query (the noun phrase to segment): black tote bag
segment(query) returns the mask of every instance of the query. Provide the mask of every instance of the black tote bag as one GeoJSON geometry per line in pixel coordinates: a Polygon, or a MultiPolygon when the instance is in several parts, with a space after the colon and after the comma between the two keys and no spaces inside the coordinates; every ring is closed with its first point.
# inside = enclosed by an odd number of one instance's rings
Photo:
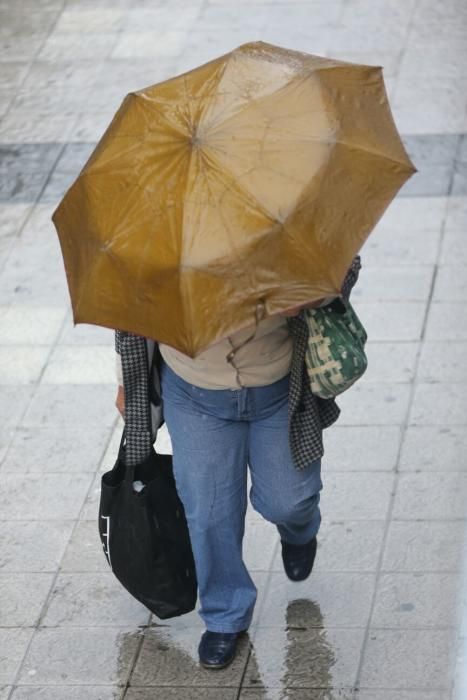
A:
{"type": "Polygon", "coordinates": [[[99,508],[99,534],[107,560],[114,574],[126,589],[158,617],[164,619],[182,615],[194,609],[197,597],[197,583],[193,555],[183,506],[176,489],[172,466],[172,456],[156,453],[153,446],[147,460],[135,466],[127,466],[125,462],[124,431],[118,457],[113,469],[104,473],[101,479],[101,492],[99,508]],[[143,482],[144,488],[138,492],[133,487],[134,480],[143,482]]]}

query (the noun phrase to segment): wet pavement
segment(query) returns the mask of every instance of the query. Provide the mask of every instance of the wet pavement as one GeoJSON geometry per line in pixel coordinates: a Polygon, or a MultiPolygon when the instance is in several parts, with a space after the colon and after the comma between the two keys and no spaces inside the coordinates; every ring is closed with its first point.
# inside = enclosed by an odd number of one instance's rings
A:
{"type": "MultiPolygon", "coordinates": [[[[463,0],[323,0],[279,2],[275,0],[72,0],[0,0],[0,651],[0,700],[335,700],[460,700],[467,697],[466,619],[467,373],[467,6],[463,0]],[[327,432],[323,464],[322,521],[315,569],[306,583],[291,583],[282,571],[276,529],[249,509],[244,555],[260,592],[254,622],[232,666],[216,673],[198,667],[196,650],[202,626],[196,612],[175,620],[159,621],[124,591],[108,569],[96,532],[100,476],[115,460],[121,426],[115,407],[113,339],[110,331],[72,324],[62,260],[50,215],[92,149],[126,92],[162,80],[249,41],[259,39],[314,53],[383,66],[396,123],[419,171],[401,191],[362,250],[363,269],[352,299],[369,332],[369,369],[363,380],[339,400],[342,411],[338,424],[327,432]]],[[[168,436],[161,431],[159,446],[168,447],[168,436]]]]}

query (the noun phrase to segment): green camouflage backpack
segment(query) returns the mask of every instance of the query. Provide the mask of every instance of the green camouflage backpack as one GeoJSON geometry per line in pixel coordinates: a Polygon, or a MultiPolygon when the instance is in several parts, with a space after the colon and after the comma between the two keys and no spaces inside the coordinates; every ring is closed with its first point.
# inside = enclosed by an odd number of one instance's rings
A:
{"type": "Polygon", "coordinates": [[[364,351],[364,347],[367,340],[367,334],[350,303],[344,304],[340,301],[323,307],[312,309],[305,309],[304,317],[308,327],[309,335],[308,345],[306,353],[306,364],[312,393],[321,398],[326,399],[332,398],[349,388],[365,371],[367,367],[367,358],[364,351]]]}

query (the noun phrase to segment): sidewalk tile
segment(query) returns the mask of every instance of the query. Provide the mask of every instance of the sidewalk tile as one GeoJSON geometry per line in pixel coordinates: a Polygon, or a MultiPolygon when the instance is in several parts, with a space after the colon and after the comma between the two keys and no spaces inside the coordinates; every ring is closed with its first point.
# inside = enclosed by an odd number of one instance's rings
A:
{"type": "Polygon", "coordinates": [[[117,627],[147,624],[150,614],[147,608],[129,594],[109,569],[104,573],[60,573],[53,587],[46,612],[41,623],[45,627],[78,627],[82,628],[91,627],[117,627]]]}
{"type": "Polygon", "coordinates": [[[237,688],[241,681],[248,656],[249,648],[248,636],[240,638],[235,659],[221,674],[217,674],[199,665],[197,649],[200,638],[200,629],[195,627],[181,627],[175,626],[169,629],[161,627],[157,629],[151,628],[145,634],[143,644],[132,675],[132,684],[140,686],[175,687],[218,687],[237,688]]]}
{"type": "Polygon", "coordinates": [[[402,229],[392,230],[388,229],[374,230],[365,244],[361,252],[363,266],[394,266],[433,265],[437,261],[439,244],[441,237],[441,224],[438,229],[418,231],[412,229],[412,225],[408,224],[402,229]]]}
{"type": "Polygon", "coordinates": [[[410,425],[465,425],[467,421],[467,394],[465,390],[465,383],[450,383],[440,382],[436,384],[418,384],[415,389],[415,393],[409,420],[410,425]]]}
{"type": "Polygon", "coordinates": [[[334,628],[320,629],[310,629],[302,619],[297,627],[290,626],[287,630],[280,629],[260,628],[256,631],[243,685],[245,695],[241,696],[247,698],[246,688],[260,688],[281,689],[280,695],[268,692],[266,697],[281,697],[302,700],[315,697],[313,689],[336,688],[336,694],[329,695],[329,691],[321,697],[350,698],[349,689],[354,684],[363,640],[363,630],[334,628]],[[289,696],[282,688],[307,688],[306,694],[289,696]]]}
{"type": "Polygon", "coordinates": [[[446,216],[446,232],[452,231],[464,233],[467,222],[467,196],[453,196],[449,198],[446,216]]]}
{"type": "Polygon", "coordinates": [[[79,347],[58,346],[54,349],[41,380],[41,384],[71,384],[75,385],[82,384],[110,384],[114,386],[116,382],[115,373],[115,350],[113,345],[103,346],[91,345],[79,347]]]}
{"type": "Polygon", "coordinates": [[[401,455],[400,466],[400,471],[462,471],[467,469],[467,462],[464,457],[467,452],[467,432],[464,426],[441,425],[439,426],[409,426],[405,434],[401,455]]]}
{"type": "Polygon", "coordinates": [[[464,303],[467,299],[467,265],[444,265],[439,267],[436,277],[433,298],[433,302],[446,301],[450,301],[454,302],[459,301],[464,303]]]}
{"type": "Polygon", "coordinates": [[[40,385],[37,389],[23,421],[24,427],[45,427],[66,426],[70,427],[85,426],[99,427],[103,428],[112,426],[115,419],[116,411],[114,404],[115,396],[115,387],[110,385],[40,385]]]}
{"type": "Polygon", "coordinates": [[[465,507],[467,496],[467,472],[422,472],[416,473],[406,472],[400,474],[396,488],[396,493],[394,503],[393,518],[404,520],[431,519],[439,520],[462,519],[466,518],[465,507]]]}
{"type": "Polygon", "coordinates": [[[0,684],[12,683],[14,679],[33,633],[33,628],[0,628],[0,684]]]}
{"type": "Polygon", "coordinates": [[[425,690],[380,690],[373,688],[369,690],[362,687],[357,693],[354,700],[452,700],[449,691],[431,690],[423,689],[425,690]]]}
{"type": "Polygon", "coordinates": [[[140,58],[152,57],[157,58],[158,56],[167,57],[176,57],[180,55],[184,47],[187,35],[186,31],[169,29],[155,39],[154,31],[138,32],[125,32],[118,40],[112,51],[111,56],[115,58],[140,58]]]}
{"type": "Polygon", "coordinates": [[[426,383],[456,382],[463,383],[467,382],[466,362],[467,352],[467,341],[451,341],[447,349],[446,344],[441,339],[437,342],[433,342],[427,341],[423,343],[421,352],[420,361],[417,372],[417,377],[418,381],[426,383]]]}
{"type": "Polygon", "coordinates": [[[125,700],[219,700],[220,697],[223,700],[237,700],[237,693],[236,689],[223,687],[215,688],[191,688],[186,686],[169,688],[169,687],[150,686],[144,687],[134,687],[132,684],[125,695],[125,700]]]}
{"type": "Polygon", "coordinates": [[[435,269],[429,265],[380,267],[363,265],[357,284],[352,292],[352,301],[385,301],[423,301],[428,297],[435,269]]]}
{"type": "Polygon", "coordinates": [[[441,254],[440,257],[440,265],[450,265],[454,264],[463,265],[467,265],[467,238],[464,232],[446,230],[446,231],[443,237],[441,254]]]}
{"type": "Polygon", "coordinates": [[[426,308],[426,302],[367,302],[357,301],[354,305],[357,314],[367,330],[369,338],[374,341],[409,341],[420,340],[426,308]]]}
{"type": "Polygon", "coordinates": [[[69,685],[63,686],[42,686],[38,687],[24,686],[19,686],[14,689],[12,696],[12,700],[64,700],[65,697],[68,700],[121,700],[122,688],[117,687],[100,685],[93,687],[83,682],[83,685],[74,687],[69,685]]]}
{"type": "Polygon", "coordinates": [[[100,540],[97,525],[98,515],[96,511],[94,520],[84,521],[78,521],[64,553],[60,568],[63,573],[107,573],[109,570],[109,565],[103,551],[102,544],[100,540]]]}
{"type": "Polygon", "coordinates": [[[2,474],[0,481],[0,497],[2,504],[2,509],[0,515],[0,520],[60,520],[77,518],[79,512],[89,488],[92,475],[88,473],[52,474],[43,474],[31,473],[25,476],[7,472],[2,474]]]}
{"type": "Polygon", "coordinates": [[[426,330],[426,338],[430,340],[436,340],[445,342],[455,340],[467,340],[467,315],[465,312],[465,303],[459,302],[439,302],[431,304],[428,314],[426,330]]]}
{"type": "Polygon", "coordinates": [[[2,602],[0,613],[0,627],[34,627],[39,621],[39,616],[48,596],[54,577],[53,573],[2,573],[0,575],[0,598],[2,602]]]}
{"type": "Polygon", "coordinates": [[[93,58],[99,60],[109,56],[117,40],[117,35],[111,32],[94,33],[86,38],[82,32],[59,32],[55,29],[49,36],[41,48],[38,57],[39,60],[54,61],[60,61],[65,59],[72,60],[80,60],[93,58]]]}
{"type": "Polygon", "coordinates": [[[378,382],[395,384],[412,382],[415,375],[415,366],[417,355],[419,348],[419,344],[414,342],[384,343],[371,342],[366,343],[365,351],[368,359],[368,367],[365,373],[361,379],[364,382],[378,382]]]}
{"type": "Polygon", "coordinates": [[[324,435],[325,445],[325,452],[322,462],[322,469],[325,474],[331,471],[391,471],[395,468],[401,439],[401,428],[397,426],[360,426],[356,428],[352,426],[342,426],[338,424],[324,435]]]}
{"type": "Polygon", "coordinates": [[[125,15],[123,10],[109,7],[103,8],[96,6],[93,8],[74,9],[66,7],[60,15],[59,19],[54,28],[54,32],[60,33],[65,32],[101,33],[103,31],[117,32],[124,27],[124,21],[125,15]]]}
{"type": "Polygon", "coordinates": [[[31,686],[56,685],[106,685],[125,684],[141,637],[141,632],[133,626],[129,628],[78,628],[58,629],[40,628],[36,630],[30,647],[21,668],[18,684],[31,686]]]}
{"type": "Polygon", "coordinates": [[[401,628],[430,628],[451,627],[455,628],[458,622],[458,602],[462,580],[459,574],[447,573],[416,573],[393,573],[383,574],[378,582],[374,607],[370,623],[372,627],[401,628]]]}
{"type": "Polygon", "coordinates": [[[315,627],[328,629],[334,627],[363,627],[367,624],[370,613],[371,600],[375,584],[375,575],[370,573],[313,572],[308,580],[301,582],[290,582],[283,571],[272,573],[266,593],[264,603],[259,615],[258,624],[260,628],[282,628],[285,624],[290,628],[303,627],[310,628],[315,627]]]}
{"type": "Polygon", "coordinates": [[[392,572],[460,572],[463,565],[463,548],[467,538],[467,530],[465,522],[448,522],[423,520],[411,521],[393,521],[390,524],[382,564],[382,571],[392,572]]]}
{"type": "Polygon", "coordinates": [[[65,473],[81,473],[88,472],[95,473],[111,433],[111,428],[92,428],[86,429],[86,441],[83,440],[83,430],[79,428],[62,427],[47,427],[19,428],[15,433],[7,457],[4,461],[0,471],[16,473],[46,472],[65,473]]]}
{"type": "Polygon", "coordinates": [[[240,690],[239,700],[328,700],[331,698],[334,700],[354,700],[354,693],[353,688],[333,688],[331,692],[329,689],[315,689],[311,690],[308,688],[286,688],[283,686],[275,688],[260,686],[260,688],[251,688],[245,687],[240,690]]]}
{"type": "Polygon", "coordinates": [[[38,382],[46,365],[50,350],[48,347],[0,346],[0,386],[30,385],[38,382]]]}
{"type": "MultiPolygon", "coordinates": [[[[313,569],[313,573],[344,572],[373,572],[377,570],[379,556],[383,540],[384,530],[384,521],[374,520],[370,521],[345,519],[339,520],[334,519],[333,513],[327,510],[322,515],[322,521],[318,536],[318,549],[313,569]]],[[[282,572],[283,566],[280,547],[278,547],[273,563],[272,570],[282,572]]]]}
{"type": "Polygon", "coordinates": [[[334,472],[323,476],[324,487],[321,493],[320,505],[321,511],[334,520],[356,519],[361,520],[385,520],[387,514],[394,478],[393,473],[383,472],[334,472]]]}
{"type": "Polygon", "coordinates": [[[428,690],[436,689],[440,692],[448,690],[451,682],[454,658],[454,642],[451,630],[389,630],[371,629],[367,646],[364,655],[360,685],[369,688],[407,689],[415,687],[428,690]]]}
{"type": "Polygon", "coordinates": [[[0,562],[0,572],[55,572],[58,568],[74,526],[73,520],[38,521],[30,520],[13,520],[7,521],[3,520],[1,524],[0,533],[0,550],[2,554],[0,562]]]}
{"type": "Polygon", "coordinates": [[[355,383],[348,391],[338,397],[338,404],[341,408],[340,425],[399,425],[403,423],[406,417],[410,395],[410,386],[406,384],[368,383],[355,383]]]}
{"type": "Polygon", "coordinates": [[[83,323],[73,324],[72,316],[69,314],[63,326],[62,331],[58,340],[58,345],[70,345],[72,346],[83,345],[87,346],[92,345],[105,345],[114,349],[114,330],[91,324],[83,323]]]}
{"type": "Polygon", "coordinates": [[[30,401],[34,390],[31,386],[11,387],[7,386],[2,388],[0,395],[0,423],[3,429],[15,428],[21,419],[30,401]]]}

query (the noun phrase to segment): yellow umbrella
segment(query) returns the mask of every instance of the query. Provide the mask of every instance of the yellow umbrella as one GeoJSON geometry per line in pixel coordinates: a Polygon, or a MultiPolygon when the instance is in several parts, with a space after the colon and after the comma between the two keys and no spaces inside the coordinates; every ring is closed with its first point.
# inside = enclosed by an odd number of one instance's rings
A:
{"type": "Polygon", "coordinates": [[[258,301],[269,316],[303,303],[338,294],[348,266],[402,184],[416,171],[402,144],[391,115],[380,67],[351,64],[257,42],[249,43],[187,73],[127,95],[97,147],[53,215],[63,253],[75,323],[85,322],[126,330],[170,345],[192,357],[214,342],[254,322],[258,301]]]}

